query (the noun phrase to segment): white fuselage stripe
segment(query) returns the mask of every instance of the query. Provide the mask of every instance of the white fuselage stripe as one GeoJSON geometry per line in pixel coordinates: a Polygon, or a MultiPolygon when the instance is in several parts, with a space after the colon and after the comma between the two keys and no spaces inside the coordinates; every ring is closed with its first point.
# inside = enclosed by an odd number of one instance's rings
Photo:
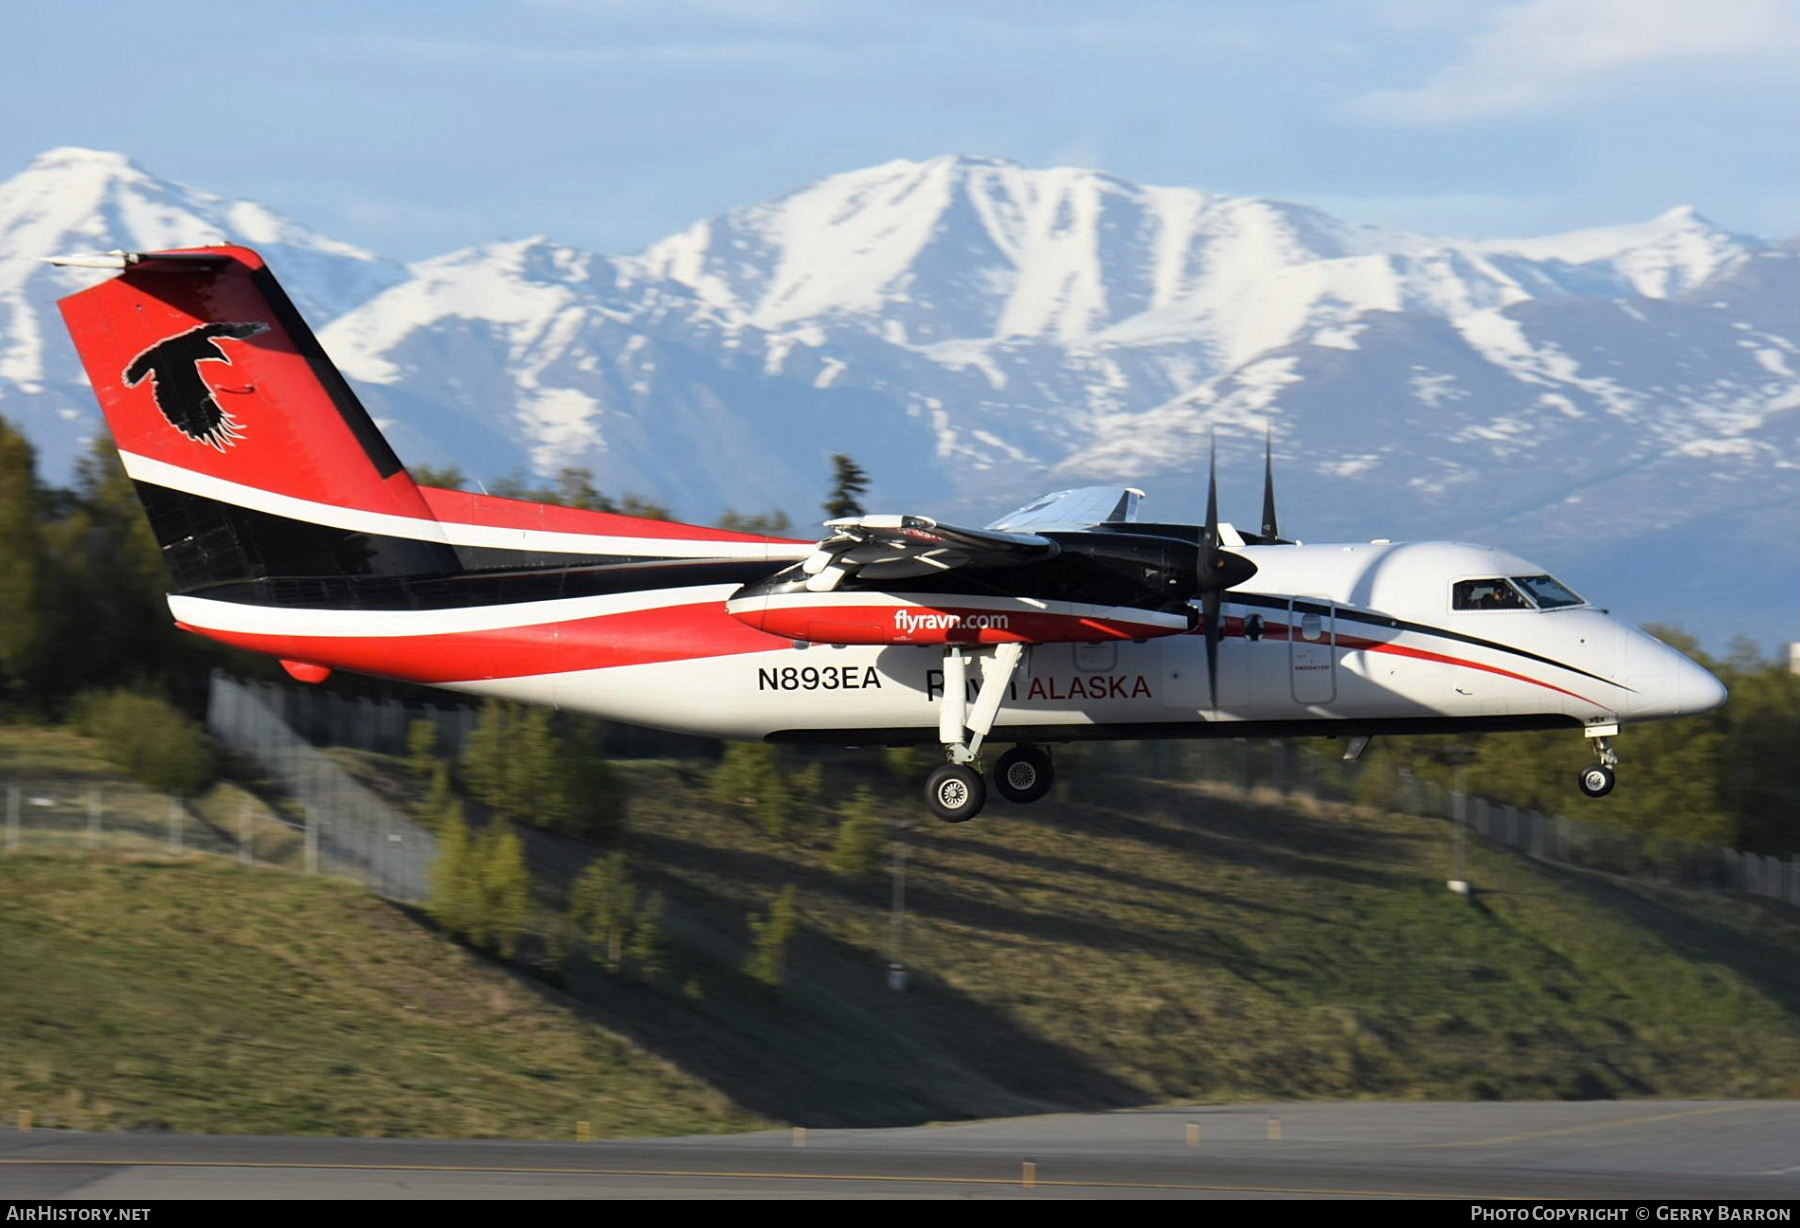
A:
{"type": "Polygon", "coordinates": [[[503,527],[393,515],[337,506],[267,491],[121,450],[120,454],[127,473],[133,479],[273,515],[348,530],[461,546],[587,555],[680,558],[740,558],[776,561],[801,558],[813,549],[812,544],[600,535],[503,527]]]}
{"type": "Polygon", "coordinates": [[[417,637],[541,625],[663,608],[723,602],[736,588],[725,584],[450,609],[383,611],[271,607],[172,595],[167,600],[176,620],[189,626],[226,632],[329,637],[417,637]]]}

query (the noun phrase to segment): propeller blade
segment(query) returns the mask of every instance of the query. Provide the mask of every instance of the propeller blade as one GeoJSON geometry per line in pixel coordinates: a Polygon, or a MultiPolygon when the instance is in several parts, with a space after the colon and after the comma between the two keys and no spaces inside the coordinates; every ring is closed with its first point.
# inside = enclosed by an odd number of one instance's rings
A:
{"type": "Polygon", "coordinates": [[[1209,481],[1206,516],[1201,542],[1204,547],[1216,548],[1219,543],[1217,501],[1216,457],[1216,434],[1212,439],[1209,460],[1209,481]]]}
{"type": "Polygon", "coordinates": [[[1270,539],[1279,539],[1272,468],[1272,431],[1268,431],[1265,438],[1265,483],[1262,515],[1261,536],[1270,539]]]}
{"type": "Polygon", "coordinates": [[[1201,599],[1211,710],[1218,709],[1219,646],[1224,634],[1222,619],[1222,592],[1250,579],[1257,571],[1255,564],[1242,556],[1221,548],[1218,512],[1215,433],[1212,439],[1209,460],[1209,476],[1205,524],[1199,530],[1196,557],[1196,589],[1201,599]]]}
{"type": "Polygon", "coordinates": [[[1221,539],[1218,516],[1215,437],[1209,464],[1209,483],[1205,524],[1199,528],[1197,538],[1195,593],[1202,594],[1224,590],[1243,583],[1257,573],[1256,565],[1240,555],[1222,549],[1219,544],[1221,539]]]}
{"type": "Polygon", "coordinates": [[[1218,648],[1224,632],[1221,623],[1221,611],[1222,599],[1218,590],[1206,592],[1203,598],[1203,614],[1205,622],[1205,639],[1211,710],[1216,712],[1218,708],[1218,648]]]}

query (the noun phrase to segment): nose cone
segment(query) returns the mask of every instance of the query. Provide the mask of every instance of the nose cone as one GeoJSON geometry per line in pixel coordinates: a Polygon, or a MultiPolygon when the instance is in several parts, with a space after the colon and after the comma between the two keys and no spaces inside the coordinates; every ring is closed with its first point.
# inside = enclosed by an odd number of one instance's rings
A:
{"type": "Polygon", "coordinates": [[[1727,689],[1716,676],[1690,659],[1683,658],[1677,676],[1678,698],[1682,715],[1696,715],[1714,711],[1723,705],[1728,697],[1727,689]]]}
{"type": "Polygon", "coordinates": [[[1725,703],[1728,693],[1722,683],[1707,670],[1686,656],[1644,632],[1632,630],[1626,652],[1627,674],[1626,682],[1635,696],[1629,706],[1631,714],[1638,718],[1664,718],[1699,715],[1716,710],[1725,703]]]}

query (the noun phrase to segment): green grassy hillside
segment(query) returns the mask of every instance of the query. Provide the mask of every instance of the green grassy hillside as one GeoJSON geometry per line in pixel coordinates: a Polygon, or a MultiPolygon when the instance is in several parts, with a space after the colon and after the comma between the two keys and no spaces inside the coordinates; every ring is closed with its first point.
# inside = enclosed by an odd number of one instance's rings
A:
{"type": "Polygon", "coordinates": [[[39,1125],[89,1129],[148,1129],[203,1132],[572,1137],[577,1120],[588,1120],[597,1135],[667,1134],[750,1128],[758,1123],[706,1086],[415,923],[404,914],[350,886],[213,860],[137,859],[21,853],[0,860],[0,1110],[30,1110],[39,1125]]]}
{"type": "MultiPolygon", "coordinates": [[[[1554,870],[1499,851],[1472,851],[1473,899],[1448,892],[1448,827],[1440,822],[1203,786],[1090,777],[1076,803],[994,808],[966,827],[925,822],[912,837],[907,952],[914,988],[898,994],[883,987],[888,882],[848,881],[829,870],[827,830],[775,841],[743,817],[707,804],[691,769],[638,764],[630,849],[642,879],[668,894],[690,975],[710,987],[698,1004],[617,989],[617,980],[590,970],[573,981],[606,1020],[682,1061],[743,1102],[771,1115],[818,1122],[868,1123],[1065,1106],[1296,1097],[1800,1096],[1800,928],[1792,914],[1554,870]],[[804,922],[785,990],[775,996],[732,975],[746,947],[743,917],[796,883],[804,922]]],[[[542,854],[546,874],[570,853],[542,854]]]]}
{"type": "MultiPolygon", "coordinates": [[[[647,980],[575,958],[556,989],[446,943],[417,918],[344,886],[202,858],[119,860],[29,852],[0,856],[0,1104],[70,1126],[341,1133],[566,1135],[584,1118],[601,1134],[729,1129],[768,1119],[815,1125],[868,1125],[1162,1102],[1314,1097],[1800,1096],[1800,923],[1790,911],[1557,870],[1497,850],[1471,849],[1472,899],[1448,892],[1449,828],[1439,821],[1091,769],[1068,800],[991,810],[960,828],[924,820],[908,835],[907,992],[886,987],[889,885],[885,872],[853,880],[831,869],[832,817],[799,807],[785,837],[768,836],[746,809],[714,803],[702,761],[616,763],[633,790],[626,853],[637,883],[666,896],[670,970],[647,980]],[[752,920],[789,884],[797,888],[801,925],[780,990],[745,975],[752,920]]],[[[545,913],[600,848],[534,831],[528,845],[545,913]]],[[[414,779],[397,760],[344,754],[398,798],[414,779]]],[[[917,814],[911,788],[889,787],[878,804],[901,816],[917,814]]],[[[827,769],[826,793],[855,779],[848,759],[827,769]]]]}

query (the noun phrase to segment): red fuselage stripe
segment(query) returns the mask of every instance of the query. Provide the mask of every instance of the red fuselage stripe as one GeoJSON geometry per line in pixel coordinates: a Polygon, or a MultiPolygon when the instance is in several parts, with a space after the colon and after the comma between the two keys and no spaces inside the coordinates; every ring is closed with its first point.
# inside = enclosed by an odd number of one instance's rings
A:
{"type": "MultiPolygon", "coordinates": [[[[218,630],[187,624],[183,628],[219,641],[285,659],[430,684],[530,676],[773,651],[788,646],[788,639],[758,631],[726,613],[723,602],[711,601],[611,614],[553,623],[411,636],[326,636],[218,630]]],[[[1337,651],[1366,650],[1485,672],[1535,686],[1599,707],[1589,698],[1547,682],[1499,667],[1423,649],[1347,635],[1334,635],[1327,646],[1337,651]]],[[[1298,642],[1291,627],[1272,622],[1263,633],[1265,638],[1298,642]]],[[[1242,637],[1242,621],[1232,618],[1226,634],[1242,637]]]]}
{"type": "Polygon", "coordinates": [[[725,615],[722,603],[715,601],[613,614],[557,623],[411,636],[310,636],[215,630],[188,624],[186,629],[235,646],[288,659],[429,684],[530,676],[768,651],[786,647],[788,641],[759,632],[725,615]]]}
{"type": "MultiPolygon", "coordinates": [[[[1331,640],[1331,648],[1344,651],[1363,650],[1391,654],[1490,673],[1546,689],[1597,707],[1602,706],[1587,697],[1535,678],[1502,668],[1427,650],[1350,635],[1334,634],[1331,640]]],[[[1266,623],[1262,638],[1300,642],[1293,627],[1279,623],[1266,623]]],[[[1235,637],[1244,636],[1244,619],[1232,618],[1227,622],[1226,635],[1235,637]]]]}
{"type": "Polygon", "coordinates": [[[739,543],[763,543],[787,548],[808,543],[773,537],[583,509],[432,487],[420,486],[420,492],[433,515],[441,522],[527,530],[651,539],[724,541],[739,543]]]}
{"type": "Polygon", "coordinates": [[[1540,687],[1598,707],[1594,700],[1547,682],[1497,667],[1428,651],[1394,644],[1371,641],[1358,641],[1353,637],[1345,637],[1338,642],[1342,646],[1346,638],[1355,646],[1372,651],[1398,655],[1487,672],[1540,687]]]}

